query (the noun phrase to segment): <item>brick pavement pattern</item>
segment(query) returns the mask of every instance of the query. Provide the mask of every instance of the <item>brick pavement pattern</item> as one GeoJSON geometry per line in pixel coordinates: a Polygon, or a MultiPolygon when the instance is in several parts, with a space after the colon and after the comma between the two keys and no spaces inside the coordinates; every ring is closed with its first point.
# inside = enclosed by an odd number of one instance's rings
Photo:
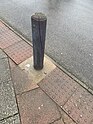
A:
{"type": "Polygon", "coordinates": [[[78,87],[79,85],[68,76],[59,69],[57,68],[54,70],[48,75],[38,84],[42,90],[43,89],[60,107],[64,106],[64,105],[68,100],[70,97],[75,91],[78,87]]]}
{"type": "Polygon", "coordinates": [[[53,99],[69,116],[77,123],[80,124],[91,124],[93,120],[93,95],[90,94],[87,90],[82,87],[76,82],[68,76],[63,72],[59,69],[57,68],[54,70],[42,80],[39,84],[40,88],[47,93],[47,95],[53,99]]]}
{"type": "Polygon", "coordinates": [[[24,61],[28,58],[32,56],[32,50],[31,46],[27,43],[25,41],[21,40],[21,41],[16,43],[16,44],[11,45],[5,49],[4,48],[5,54],[6,52],[8,56],[17,64],[19,64],[24,61]]]}
{"type": "Polygon", "coordinates": [[[0,124],[14,124],[12,123],[19,124],[52,124],[93,124],[93,95],[90,93],[74,80],[57,67],[51,72],[42,80],[38,83],[39,88],[34,87],[36,88],[34,90],[30,89],[31,85],[31,80],[28,81],[27,75],[25,75],[21,68],[21,71],[18,64],[22,63],[25,60],[32,56],[32,47],[20,37],[4,24],[0,21],[0,95],[0,124]],[[11,77],[11,76],[13,72],[15,76],[11,77]],[[21,75],[19,77],[19,79],[17,75],[21,75]],[[17,88],[17,85],[14,84],[19,84],[17,88]],[[20,113],[20,117],[19,119],[19,115],[20,113]]]}
{"type": "Polygon", "coordinates": [[[0,48],[4,49],[10,46],[11,45],[12,45],[17,42],[21,40],[21,38],[17,36],[16,35],[15,33],[8,29],[5,30],[1,29],[3,30],[1,34],[0,35],[0,48]]]}

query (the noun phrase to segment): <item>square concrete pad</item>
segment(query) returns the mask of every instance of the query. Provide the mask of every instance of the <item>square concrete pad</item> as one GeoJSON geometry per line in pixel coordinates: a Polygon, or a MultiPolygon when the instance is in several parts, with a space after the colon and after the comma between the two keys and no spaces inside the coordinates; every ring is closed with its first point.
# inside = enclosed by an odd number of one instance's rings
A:
{"type": "Polygon", "coordinates": [[[18,95],[17,100],[18,100],[18,104],[21,117],[21,120],[22,124],[49,124],[56,120],[60,118],[60,115],[58,109],[56,105],[43,91],[38,88],[38,89],[33,90],[29,92],[27,92],[21,95],[18,95]]]}
{"type": "Polygon", "coordinates": [[[20,68],[26,71],[24,72],[27,72],[30,79],[31,78],[32,79],[34,83],[38,83],[39,82],[47,75],[53,70],[57,67],[50,61],[52,60],[49,60],[46,56],[44,59],[44,67],[41,71],[40,69],[39,71],[34,69],[33,66],[33,55],[32,57],[28,59],[19,65],[20,68]]]}
{"type": "Polygon", "coordinates": [[[0,120],[0,124],[22,124],[20,122],[19,115],[18,114],[14,116],[3,120],[1,122],[0,120]]]}
{"type": "Polygon", "coordinates": [[[18,113],[16,102],[14,91],[13,86],[11,81],[7,81],[9,82],[0,82],[0,120],[8,117],[13,115],[14,114],[18,113]]]}
{"type": "Polygon", "coordinates": [[[17,64],[19,64],[32,56],[32,47],[27,43],[23,40],[21,41],[20,41],[13,45],[5,49],[4,50],[11,59],[17,64]]]}

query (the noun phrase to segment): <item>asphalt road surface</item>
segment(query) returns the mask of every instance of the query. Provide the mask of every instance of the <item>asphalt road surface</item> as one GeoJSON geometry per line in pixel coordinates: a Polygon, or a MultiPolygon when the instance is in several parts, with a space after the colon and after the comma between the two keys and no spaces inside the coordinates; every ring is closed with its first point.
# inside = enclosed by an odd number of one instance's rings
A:
{"type": "Polygon", "coordinates": [[[46,48],[46,53],[58,63],[63,67],[74,75],[86,84],[93,89],[93,0],[0,0],[0,17],[2,18],[23,34],[28,38],[31,39],[31,28],[30,19],[32,14],[36,12],[41,12],[45,13],[48,19],[47,27],[46,48]]]}

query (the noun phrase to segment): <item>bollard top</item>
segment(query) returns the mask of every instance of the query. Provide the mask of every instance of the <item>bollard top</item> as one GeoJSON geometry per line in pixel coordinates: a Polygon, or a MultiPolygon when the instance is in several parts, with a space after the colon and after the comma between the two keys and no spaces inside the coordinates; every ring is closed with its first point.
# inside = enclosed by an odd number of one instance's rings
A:
{"type": "Polygon", "coordinates": [[[37,21],[43,21],[47,20],[47,16],[46,18],[45,14],[41,13],[35,13],[35,14],[31,16],[31,18],[37,21]]]}

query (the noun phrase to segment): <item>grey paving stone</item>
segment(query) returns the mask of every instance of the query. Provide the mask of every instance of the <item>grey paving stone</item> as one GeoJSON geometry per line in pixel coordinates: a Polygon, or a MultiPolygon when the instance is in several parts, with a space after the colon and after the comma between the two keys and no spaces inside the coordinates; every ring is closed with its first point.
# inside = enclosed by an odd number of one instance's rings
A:
{"type": "Polygon", "coordinates": [[[11,79],[9,67],[8,62],[8,58],[3,58],[5,59],[0,59],[0,82],[5,82],[10,80],[11,79]]]}
{"type": "Polygon", "coordinates": [[[0,82],[0,120],[6,118],[10,116],[12,116],[17,113],[18,113],[16,102],[14,91],[12,83],[12,81],[7,81],[9,82],[0,82]]]}
{"type": "Polygon", "coordinates": [[[15,115],[14,117],[11,117],[7,119],[5,119],[2,121],[0,121],[0,124],[20,124],[20,122],[19,115],[15,115]]]}
{"type": "Polygon", "coordinates": [[[0,48],[0,60],[2,58],[6,58],[7,56],[0,48]]]}

